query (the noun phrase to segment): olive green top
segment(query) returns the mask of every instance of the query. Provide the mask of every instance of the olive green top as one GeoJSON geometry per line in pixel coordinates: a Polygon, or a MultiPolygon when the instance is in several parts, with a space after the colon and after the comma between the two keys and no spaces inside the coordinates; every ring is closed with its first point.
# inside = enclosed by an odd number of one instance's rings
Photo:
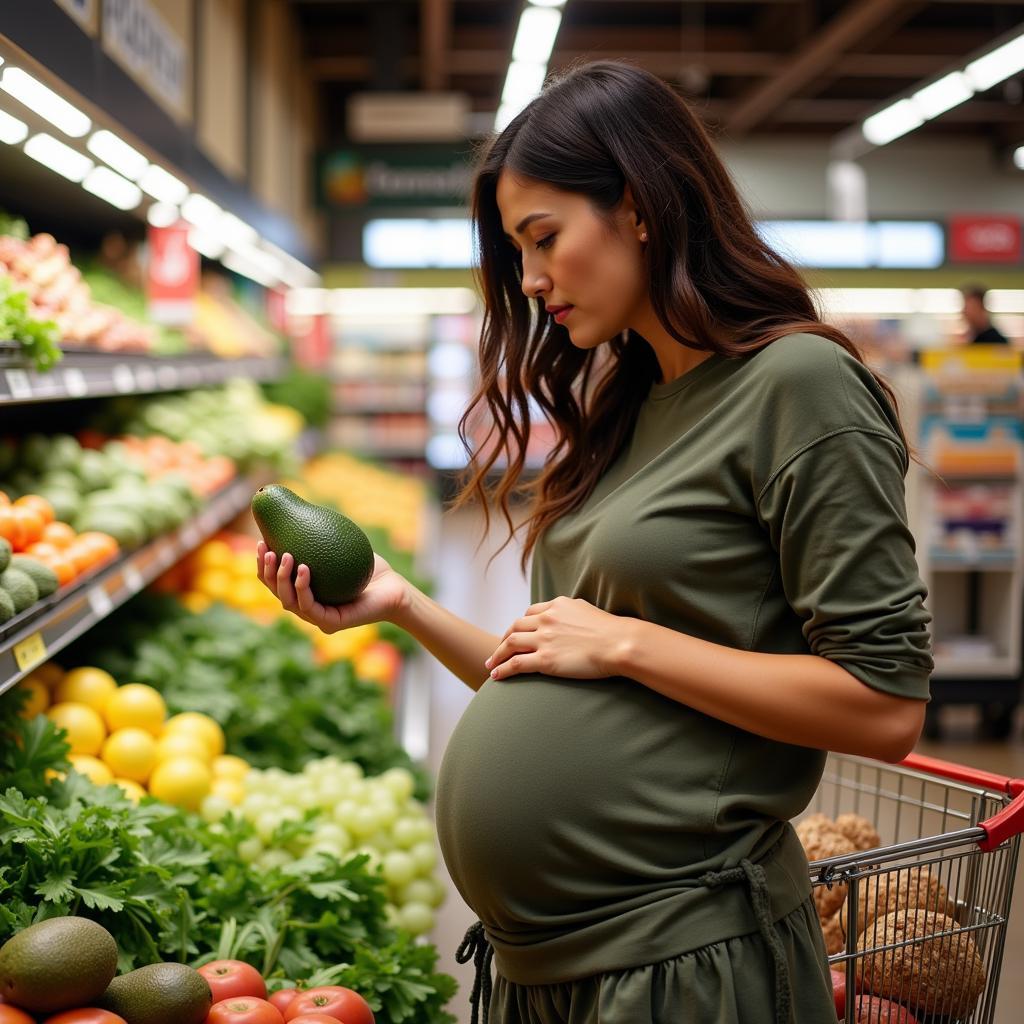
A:
{"type": "MultiPolygon", "coordinates": [[[[867,369],[835,343],[816,336],[795,334],[741,359],[713,355],[677,380],[652,386],[629,443],[581,509],[562,518],[544,534],[533,561],[532,600],[578,596],[615,615],[638,617],[719,645],[767,653],[814,654],[833,660],[867,686],[926,701],[931,664],[928,614],[905,514],[904,483],[907,461],[892,409],[867,369]]],[[[712,884],[704,875],[751,861],[763,867],[774,921],[795,910],[810,892],[804,856],[787,821],[805,809],[821,778],[825,752],[770,740],[702,714],[625,677],[572,680],[530,674],[483,683],[451,737],[440,772],[436,805],[439,838],[453,881],[485,926],[501,975],[523,985],[549,984],[659,961],[759,929],[752,884],[712,884]]]]}

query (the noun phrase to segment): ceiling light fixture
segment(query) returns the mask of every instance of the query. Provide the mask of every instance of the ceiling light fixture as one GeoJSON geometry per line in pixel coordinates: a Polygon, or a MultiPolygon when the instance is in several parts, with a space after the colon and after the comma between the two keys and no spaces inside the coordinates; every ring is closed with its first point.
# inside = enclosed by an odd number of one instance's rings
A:
{"type": "Polygon", "coordinates": [[[80,183],[93,167],[93,161],[86,156],[68,146],[47,133],[39,133],[28,139],[24,146],[25,153],[45,166],[73,182],[80,183]]]}
{"type": "Polygon", "coordinates": [[[966,74],[976,91],[984,91],[1024,69],[1024,32],[994,50],[971,62],[965,67],[966,74]]]}
{"type": "Polygon", "coordinates": [[[20,68],[7,66],[3,71],[0,86],[21,103],[68,135],[77,138],[86,135],[92,127],[91,119],[85,114],[48,87],[20,68]]]}
{"type": "Polygon", "coordinates": [[[157,202],[151,205],[147,211],[147,220],[150,225],[157,227],[168,227],[178,222],[180,218],[180,213],[178,207],[173,204],[157,202]]]}
{"type": "Polygon", "coordinates": [[[141,203],[143,196],[141,189],[134,183],[107,167],[97,166],[87,175],[82,183],[83,188],[121,210],[127,211],[135,208],[141,203]]]}
{"type": "Polygon", "coordinates": [[[10,145],[17,145],[24,141],[30,132],[26,123],[0,110],[0,141],[10,145]]]}
{"type": "Polygon", "coordinates": [[[555,40],[561,23],[562,13],[560,9],[553,8],[527,7],[521,15],[513,47],[513,61],[531,64],[538,64],[546,66],[550,58],[555,40]]]}
{"type": "Polygon", "coordinates": [[[967,75],[959,71],[955,71],[914,93],[911,100],[923,116],[928,120],[937,117],[971,98],[974,91],[967,75]]]}
{"type": "Polygon", "coordinates": [[[194,225],[211,232],[216,232],[224,212],[218,205],[199,193],[191,193],[182,205],[181,210],[183,217],[194,225]]]}
{"type": "Polygon", "coordinates": [[[182,204],[189,195],[189,189],[187,185],[156,164],[151,164],[142,175],[138,182],[144,192],[160,202],[178,205],[182,204]]]}
{"type": "Polygon", "coordinates": [[[126,178],[137,181],[149,167],[149,161],[146,157],[115,134],[105,129],[99,129],[92,134],[86,144],[87,149],[94,155],[126,178]]]}

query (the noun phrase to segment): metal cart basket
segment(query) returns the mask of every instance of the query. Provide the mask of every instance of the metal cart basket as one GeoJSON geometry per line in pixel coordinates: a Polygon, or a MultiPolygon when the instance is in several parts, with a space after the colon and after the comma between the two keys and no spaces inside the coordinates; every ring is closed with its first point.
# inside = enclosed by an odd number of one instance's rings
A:
{"type": "MultiPolygon", "coordinates": [[[[845,1000],[840,987],[836,1014],[852,1024],[954,1024],[992,1024],[1021,834],[1024,829],[1024,781],[916,755],[894,765],[859,757],[831,754],[813,803],[798,823],[813,828],[812,813],[832,818],[855,814],[873,825],[878,834],[859,843],[859,851],[812,862],[809,869],[833,970],[845,974],[845,1000]]],[[[872,834],[866,823],[844,818],[844,826],[861,840],[872,834]]]]}

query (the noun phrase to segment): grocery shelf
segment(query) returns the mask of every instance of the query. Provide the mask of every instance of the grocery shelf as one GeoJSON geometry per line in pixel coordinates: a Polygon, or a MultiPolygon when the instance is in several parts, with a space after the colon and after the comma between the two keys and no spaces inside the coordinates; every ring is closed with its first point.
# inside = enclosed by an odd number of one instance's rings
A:
{"type": "Polygon", "coordinates": [[[81,349],[66,349],[60,363],[49,372],[39,373],[25,367],[18,347],[8,343],[0,343],[0,408],[5,406],[111,396],[164,392],[220,385],[232,378],[242,377],[257,381],[277,379],[285,372],[285,361],[280,357],[247,357],[224,359],[211,355],[197,353],[179,356],[157,356],[133,353],[112,353],[81,349]]]}
{"type": "Polygon", "coordinates": [[[140,591],[154,579],[247,508],[258,482],[243,477],[235,480],[215,495],[201,512],[178,528],[123,556],[83,580],[72,583],[4,625],[0,641],[0,693],[4,692],[35,667],[66,646],[140,591]]]}
{"type": "Polygon", "coordinates": [[[1014,657],[976,658],[937,654],[934,658],[933,678],[966,677],[993,679],[1004,679],[1015,682],[1019,681],[1020,665],[1014,657]]]}

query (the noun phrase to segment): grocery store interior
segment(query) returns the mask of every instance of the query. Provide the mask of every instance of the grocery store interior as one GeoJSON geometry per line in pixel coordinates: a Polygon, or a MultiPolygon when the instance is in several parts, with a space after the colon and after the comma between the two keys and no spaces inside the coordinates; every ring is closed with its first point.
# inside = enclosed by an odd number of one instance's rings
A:
{"type": "MultiPolygon", "coordinates": [[[[934,0],[37,0],[0,9],[0,1024],[45,1022],[53,1012],[103,1006],[107,1017],[70,1016],[61,1024],[138,1024],[129,973],[166,970],[164,1022],[270,1024],[320,1009],[347,1024],[470,1024],[474,966],[455,955],[475,917],[451,882],[437,844],[433,795],[446,743],[475,694],[409,634],[389,621],[326,633],[288,613],[258,578],[253,493],[273,484],[356,524],[391,567],[454,614],[500,637],[530,604],[530,583],[498,510],[454,504],[474,446],[486,444],[487,416],[461,424],[480,379],[478,348],[484,321],[468,201],[477,155],[541,90],[546,79],[592,60],[624,60],[666,80],[701,117],[763,236],[801,271],[824,313],[892,385],[916,459],[906,477],[906,511],[930,614],[935,667],[924,730],[903,766],[832,756],[810,811],[826,814],[831,866],[812,875],[842,1017],[869,994],[903,1008],[870,1021],[1018,1023],[1024,1000],[1024,870],[1018,860],[1024,781],[1024,1],[934,0]],[[94,991],[40,951],[34,988],[2,945],[47,941],[37,927],[74,925],[94,921],[116,940],[116,965],[94,991]],[[893,955],[893,938],[850,926],[886,879],[916,911],[937,911],[943,933],[906,933],[912,972],[934,969],[938,997],[869,965],[893,955]],[[219,1015],[209,1004],[237,998],[273,1002],[267,1016],[219,1015]],[[875,841],[860,846],[835,820],[846,813],[868,818],[875,841]]],[[[556,436],[535,403],[523,482],[540,474],[556,436]]],[[[517,527],[525,523],[526,499],[511,506],[517,527]]],[[[68,931],[78,949],[101,939],[68,931]]]]}

